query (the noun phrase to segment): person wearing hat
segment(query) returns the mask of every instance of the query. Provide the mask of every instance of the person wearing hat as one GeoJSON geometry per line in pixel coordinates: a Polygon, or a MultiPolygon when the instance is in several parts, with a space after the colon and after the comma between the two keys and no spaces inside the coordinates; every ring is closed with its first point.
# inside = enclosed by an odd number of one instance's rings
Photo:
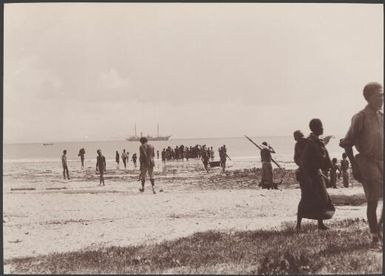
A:
{"type": "Polygon", "coordinates": [[[276,185],[273,182],[273,174],[271,160],[272,160],[271,153],[275,153],[274,149],[269,145],[268,146],[267,142],[263,142],[262,144],[262,148],[260,152],[262,165],[262,177],[260,186],[262,186],[262,188],[266,188],[268,189],[272,188],[277,189],[276,185]]]}
{"type": "Polygon", "coordinates": [[[350,127],[345,137],[340,140],[340,146],[344,148],[347,155],[350,160],[353,176],[356,180],[362,183],[367,201],[367,216],[369,227],[372,237],[372,247],[378,249],[382,248],[382,227],[378,226],[382,223],[382,213],[379,223],[377,220],[377,216],[376,212],[379,198],[382,197],[383,189],[383,130],[383,113],[381,110],[383,103],[383,88],[381,84],[375,82],[371,82],[366,85],[363,90],[363,95],[368,104],[365,108],[353,116],[350,127]],[[359,153],[355,156],[353,155],[353,145],[359,153]]]}
{"type": "Polygon", "coordinates": [[[101,150],[99,148],[97,151],[97,156],[96,171],[99,171],[100,177],[100,181],[99,185],[101,185],[105,186],[104,179],[104,173],[106,170],[106,162],[105,158],[102,154],[101,150]]]}
{"type": "Polygon", "coordinates": [[[140,176],[141,180],[141,185],[140,192],[144,192],[144,188],[146,176],[147,172],[148,173],[152,187],[153,194],[155,194],[154,183],[155,182],[154,177],[153,171],[155,163],[154,164],[155,151],[153,146],[147,143],[148,141],[146,137],[141,137],[140,140],[141,146],[139,147],[140,157],[139,155],[140,164],[140,168],[141,172],[140,176]]]}

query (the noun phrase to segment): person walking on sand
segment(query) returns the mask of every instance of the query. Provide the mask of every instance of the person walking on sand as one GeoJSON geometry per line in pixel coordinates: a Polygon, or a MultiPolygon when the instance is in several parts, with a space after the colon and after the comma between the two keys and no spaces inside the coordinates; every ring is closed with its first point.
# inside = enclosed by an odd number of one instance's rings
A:
{"type": "Polygon", "coordinates": [[[158,149],[156,153],[157,155],[157,159],[159,159],[159,151],[158,149]]]}
{"type": "Polygon", "coordinates": [[[135,152],[132,156],[132,160],[135,168],[137,167],[137,156],[135,152]]]}
{"type": "Polygon", "coordinates": [[[268,189],[272,188],[277,189],[277,187],[275,183],[273,183],[273,174],[271,161],[272,159],[271,153],[275,153],[275,151],[271,146],[266,143],[268,142],[263,142],[262,144],[262,148],[260,152],[262,165],[262,175],[261,184],[262,188],[266,188],[268,189]]]}
{"type": "Polygon", "coordinates": [[[337,188],[336,184],[337,180],[337,169],[340,173],[341,171],[337,164],[337,159],[335,158],[333,158],[330,170],[330,187],[335,188],[337,188]]]}
{"type": "Polygon", "coordinates": [[[121,158],[124,165],[124,169],[126,169],[127,155],[125,151],[125,149],[123,149],[123,151],[121,155],[121,158]]]}
{"type": "Polygon", "coordinates": [[[120,159],[119,153],[120,152],[116,151],[116,155],[115,158],[117,165],[117,169],[119,169],[119,165],[120,159]]]}
{"type": "Polygon", "coordinates": [[[102,154],[101,150],[99,148],[97,151],[97,158],[96,167],[96,171],[99,171],[100,178],[100,182],[99,185],[101,185],[105,186],[104,178],[104,174],[106,170],[106,162],[105,158],[102,154]]]}
{"type": "Polygon", "coordinates": [[[81,168],[84,169],[84,161],[85,153],[86,153],[84,148],[81,148],[79,151],[78,156],[80,156],[81,160],[81,168]]]}
{"type": "Polygon", "coordinates": [[[144,188],[146,176],[147,172],[148,173],[152,187],[153,194],[155,194],[155,190],[154,187],[155,183],[153,171],[155,163],[154,161],[155,153],[154,147],[152,145],[148,144],[148,141],[146,137],[141,137],[140,140],[141,145],[139,148],[140,155],[139,157],[141,173],[140,175],[141,177],[141,182],[142,188],[141,186],[140,192],[144,192],[144,188]]]}
{"type": "Polygon", "coordinates": [[[383,146],[384,141],[383,138],[383,112],[381,111],[383,104],[383,88],[381,84],[374,82],[366,84],[363,90],[363,95],[368,104],[365,108],[353,116],[350,127],[344,138],[340,140],[340,146],[344,149],[346,154],[350,161],[353,177],[362,184],[367,202],[367,218],[371,235],[372,236],[371,247],[375,249],[382,249],[382,227],[383,209],[380,220],[378,222],[376,212],[379,199],[383,197],[383,159],[384,155],[383,146]],[[359,153],[354,156],[353,151],[353,145],[359,153]]]}
{"type": "Polygon", "coordinates": [[[349,161],[347,159],[347,155],[348,154],[344,153],[342,155],[343,160],[342,158],[340,165],[341,166],[341,170],[339,176],[340,177],[342,173],[343,183],[344,187],[349,187],[349,175],[348,171],[349,167],[349,161]]]}
{"type": "Polygon", "coordinates": [[[62,162],[63,171],[63,175],[64,179],[66,179],[66,175],[68,180],[70,179],[69,177],[69,173],[67,161],[67,155],[66,157],[67,151],[68,150],[63,150],[63,154],[61,158],[62,162]]]}
{"type": "Polygon", "coordinates": [[[323,134],[323,126],[321,120],[317,119],[312,119],[309,124],[311,133],[307,139],[305,147],[302,156],[301,165],[303,170],[302,173],[302,180],[301,199],[299,205],[297,217],[297,230],[300,230],[302,218],[313,219],[318,220],[318,229],[323,230],[329,229],[324,225],[323,220],[332,218],[335,212],[335,208],[326,189],[322,170],[331,167],[331,162],[328,152],[319,136],[323,134]]]}

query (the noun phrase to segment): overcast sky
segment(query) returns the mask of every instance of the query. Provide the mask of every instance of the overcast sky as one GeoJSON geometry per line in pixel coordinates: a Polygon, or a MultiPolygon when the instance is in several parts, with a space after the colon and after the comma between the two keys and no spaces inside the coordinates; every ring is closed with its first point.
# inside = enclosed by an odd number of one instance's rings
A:
{"type": "Polygon", "coordinates": [[[317,117],[323,120],[326,134],[342,135],[346,132],[353,114],[363,108],[366,104],[362,96],[362,88],[369,81],[383,82],[383,5],[335,4],[255,4],[115,3],[51,3],[47,4],[5,4],[4,45],[4,142],[37,142],[123,139],[134,133],[134,125],[145,134],[156,134],[156,124],[160,123],[160,135],[172,134],[176,138],[215,137],[237,137],[247,134],[252,136],[291,135],[294,130],[301,129],[307,134],[309,120],[317,117]]]}

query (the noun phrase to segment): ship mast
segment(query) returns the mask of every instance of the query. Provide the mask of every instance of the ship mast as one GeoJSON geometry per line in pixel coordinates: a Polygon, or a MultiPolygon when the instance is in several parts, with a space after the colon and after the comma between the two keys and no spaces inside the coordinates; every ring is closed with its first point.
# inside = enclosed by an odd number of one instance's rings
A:
{"type": "Polygon", "coordinates": [[[137,137],[136,127],[136,123],[135,126],[135,137],[137,137]]]}
{"type": "Polygon", "coordinates": [[[159,122],[157,125],[157,137],[159,137],[159,122]]]}

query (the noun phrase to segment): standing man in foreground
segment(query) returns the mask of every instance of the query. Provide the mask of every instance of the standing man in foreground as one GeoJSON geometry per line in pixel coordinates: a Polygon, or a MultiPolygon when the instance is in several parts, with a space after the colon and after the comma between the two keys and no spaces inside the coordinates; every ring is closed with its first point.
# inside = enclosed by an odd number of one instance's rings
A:
{"type": "Polygon", "coordinates": [[[140,190],[140,192],[144,192],[144,187],[146,176],[147,171],[148,173],[152,187],[153,194],[155,194],[154,185],[154,179],[153,170],[155,163],[154,164],[155,151],[153,146],[147,143],[147,141],[148,141],[146,137],[141,137],[140,140],[141,146],[139,147],[140,157],[139,155],[141,174],[141,182],[142,188],[138,190],[140,190]]]}
{"type": "MultiPolygon", "coordinates": [[[[377,208],[378,200],[382,196],[383,190],[383,142],[383,112],[381,112],[383,101],[383,87],[378,83],[373,82],[366,85],[363,90],[363,96],[368,103],[365,108],[353,116],[350,127],[345,137],[340,142],[340,146],[344,148],[347,155],[350,161],[354,179],[362,183],[367,201],[367,216],[369,227],[372,237],[371,247],[376,249],[380,249],[382,240],[382,230],[379,225],[376,212],[377,208]],[[359,153],[355,156],[353,155],[353,145],[359,153]]],[[[381,225],[383,213],[382,212],[380,220],[381,225]]]]}

